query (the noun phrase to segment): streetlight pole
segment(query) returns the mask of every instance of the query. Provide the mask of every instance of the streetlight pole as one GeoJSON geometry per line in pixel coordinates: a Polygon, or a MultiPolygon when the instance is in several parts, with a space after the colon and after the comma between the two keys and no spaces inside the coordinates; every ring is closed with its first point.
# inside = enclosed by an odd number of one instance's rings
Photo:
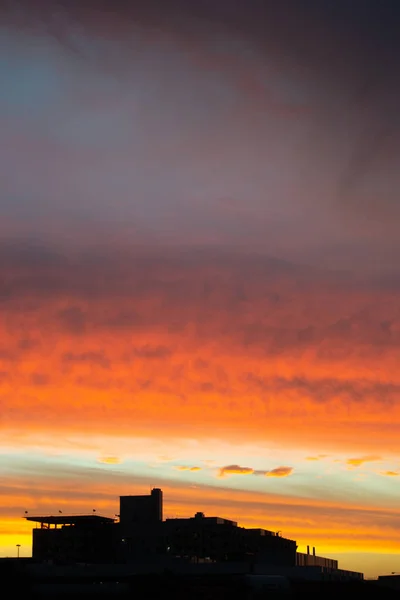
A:
{"type": "Polygon", "coordinates": [[[17,550],[17,557],[19,560],[20,556],[20,548],[21,544],[16,544],[17,550]]]}

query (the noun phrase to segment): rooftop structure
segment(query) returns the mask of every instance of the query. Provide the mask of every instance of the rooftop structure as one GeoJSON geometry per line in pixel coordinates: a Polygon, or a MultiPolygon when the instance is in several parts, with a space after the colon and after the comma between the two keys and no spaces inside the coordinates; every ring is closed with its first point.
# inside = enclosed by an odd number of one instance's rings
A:
{"type": "Polygon", "coordinates": [[[60,515],[38,516],[27,516],[26,520],[36,523],[41,525],[42,528],[50,528],[52,525],[56,527],[59,526],[76,526],[83,525],[110,524],[116,521],[112,518],[111,518],[94,514],[82,515],[70,515],[58,514],[60,515]]]}
{"type": "Polygon", "coordinates": [[[167,518],[165,521],[177,524],[182,523],[188,524],[186,523],[192,522],[205,524],[222,525],[227,525],[233,527],[237,527],[237,522],[227,519],[219,517],[211,517],[205,516],[205,514],[201,512],[197,512],[193,517],[183,518],[167,518]]]}

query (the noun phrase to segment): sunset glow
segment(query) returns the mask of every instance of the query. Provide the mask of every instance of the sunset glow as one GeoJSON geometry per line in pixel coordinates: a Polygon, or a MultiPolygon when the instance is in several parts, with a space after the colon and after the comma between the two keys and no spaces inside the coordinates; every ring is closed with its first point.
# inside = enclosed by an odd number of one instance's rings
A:
{"type": "Polygon", "coordinates": [[[232,519],[241,525],[271,529],[297,541],[302,552],[309,543],[323,556],[340,557],[341,566],[371,575],[400,570],[400,322],[399,265],[400,247],[398,79],[395,58],[399,53],[399,42],[375,27],[372,12],[359,26],[344,6],[336,20],[315,7],[303,13],[306,44],[296,26],[297,2],[288,2],[293,12],[265,9],[255,0],[197,4],[198,11],[174,0],[166,11],[159,2],[118,3],[64,2],[57,17],[35,1],[1,13],[0,43],[6,51],[0,61],[0,131],[0,309],[0,556],[31,555],[31,526],[24,514],[97,512],[111,517],[117,513],[119,495],[146,493],[153,486],[163,488],[166,516],[191,516],[197,511],[232,519]]]}

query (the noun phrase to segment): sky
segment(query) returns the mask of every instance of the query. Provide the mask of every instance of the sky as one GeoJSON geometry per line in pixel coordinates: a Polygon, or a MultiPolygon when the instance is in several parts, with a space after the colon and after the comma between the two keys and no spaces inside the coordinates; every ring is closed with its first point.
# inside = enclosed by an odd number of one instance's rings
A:
{"type": "Polygon", "coordinates": [[[314,545],[318,554],[340,559],[340,567],[362,571],[369,577],[400,570],[400,373],[400,214],[398,161],[400,156],[398,3],[390,0],[226,1],[27,1],[9,0],[0,9],[0,399],[0,556],[31,554],[31,526],[23,520],[24,514],[97,512],[111,517],[118,512],[118,495],[147,493],[153,485],[164,490],[165,516],[191,516],[198,510],[238,521],[240,525],[269,528],[298,541],[299,551],[314,545]]]}

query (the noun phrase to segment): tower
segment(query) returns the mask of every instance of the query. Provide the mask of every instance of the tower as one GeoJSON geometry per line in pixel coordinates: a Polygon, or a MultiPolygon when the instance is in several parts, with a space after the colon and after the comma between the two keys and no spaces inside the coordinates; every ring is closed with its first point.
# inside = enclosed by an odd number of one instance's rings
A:
{"type": "Polygon", "coordinates": [[[125,496],[120,496],[120,523],[123,530],[129,529],[133,526],[142,527],[156,524],[162,522],[163,518],[163,495],[162,490],[158,488],[154,488],[149,495],[125,496]]]}

